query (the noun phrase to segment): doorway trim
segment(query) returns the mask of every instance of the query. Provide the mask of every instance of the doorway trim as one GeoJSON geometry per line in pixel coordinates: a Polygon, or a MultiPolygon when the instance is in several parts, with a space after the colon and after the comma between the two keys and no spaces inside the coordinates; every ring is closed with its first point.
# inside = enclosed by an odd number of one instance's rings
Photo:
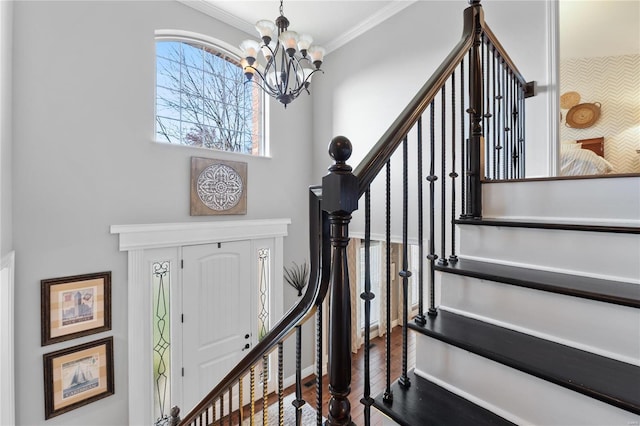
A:
{"type": "MultiPolygon", "coordinates": [[[[149,272],[145,258],[145,251],[161,248],[177,248],[182,246],[223,242],[227,241],[273,239],[275,249],[273,255],[274,271],[283,269],[283,239],[287,234],[287,227],[292,219],[282,218],[280,219],[225,221],[208,222],[128,225],[112,225],[110,229],[111,234],[119,234],[119,251],[128,251],[128,380],[129,424],[154,425],[153,410],[153,361],[151,348],[153,339],[152,310],[152,290],[149,284],[149,272]]],[[[273,274],[274,287],[282,288],[282,274],[273,274]]]]}

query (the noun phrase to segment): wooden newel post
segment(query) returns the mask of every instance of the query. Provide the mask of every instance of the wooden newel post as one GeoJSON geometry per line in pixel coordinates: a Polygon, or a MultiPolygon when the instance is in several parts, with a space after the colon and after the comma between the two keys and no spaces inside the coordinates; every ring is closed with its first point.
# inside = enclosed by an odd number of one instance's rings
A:
{"type": "Polygon", "coordinates": [[[349,397],[351,378],[351,313],[350,290],[347,261],[347,247],[349,240],[348,225],[351,219],[351,213],[358,208],[358,180],[352,173],[352,169],[346,162],[352,154],[351,142],[343,136],[333,138],[329,146],[329,153],[335,162],[329,169],[330,173],[323,178],[322,185],[323,190],[322,207],[329,215],[331,243],[332,249],[330,284],[331,290],[329,328],[329,354],[328,365],[330,401],[329,401],[327,426],[352,425],[349,397]]]}
{"type": "Polygon", "coordinates": [[[481,44],[483,17],[483,11],[479,0],[469,0],[471,7],[474,30],[474,37],[469,66],[469,117],[470,133],[468,152],[467,189],[467,196],[466,217],[482,218],[482,197],[481,182],[482,176],[481,163],[483,132],[482,126],[483,108],[483,80],[481,58],[481,44]]]}

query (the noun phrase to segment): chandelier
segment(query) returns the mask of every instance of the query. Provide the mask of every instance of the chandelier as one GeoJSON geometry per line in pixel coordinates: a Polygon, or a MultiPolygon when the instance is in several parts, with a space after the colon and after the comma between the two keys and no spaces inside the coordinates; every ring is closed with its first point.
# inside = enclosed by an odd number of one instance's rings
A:
{"type": "Polygon", "coordinates": [[[275,20],[275,24],[268,20],[260,20],[255,24],[262,40],[262,44],[254,40],[246,40],[241,43],[240,48],[243,53],[243,70],[248,82],[253,80],[264,92],[273,97],[286,106],[299,96],[302,91],[309,93],[308,89],[312,75],[319,71],[325,52],[324,48],[317,46],[310,46],[313,40],[311,36],[288,30],[289,20],[283,15],[283,0],[280,0],[280,16],[275,20]],[[262,53],[262,57],[259,61],[258,52],[262,53]]]}

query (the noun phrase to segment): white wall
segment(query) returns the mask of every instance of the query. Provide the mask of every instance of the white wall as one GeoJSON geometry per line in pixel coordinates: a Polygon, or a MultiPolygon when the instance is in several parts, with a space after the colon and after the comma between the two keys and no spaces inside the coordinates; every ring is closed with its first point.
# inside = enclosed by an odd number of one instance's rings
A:
{"type": "MultiPolygon", "coordinates": [[[[347,136],[353,144],[354,152],[349,162],[354,168],[389,126],[455,45],[461,36],[463,11],[469,4],[464,1],[420,1],[412,5],[375,28],[329,55],[323,66],[326,73],[320,78],[315,79],[314,102],[314,175],[317,182],[331,163],[326,148],[331,138],[337,135],[347,136]]],[[[553,88],[548,86],[547,18],[546,11],[547,3],[542,1],[484,1],[483,5],[487,22],[504,46],[526,79],[537,81],[540,91],[539,97],[527,99],[527,142],[530,149],[527,155],[532,157],[532,164],[528,164],[528,176],[548,175],[548,99],[553,88]]]]}
{"type": "MultiPolygon", "coordinates": [[[[178,29],[198,32],[238,45],[247,35],[181,4],[167,1],[87,2],[14,2],[13,111],[13,243],[16,253],[16,387],[17,423],[24,425],[44,424],[42,354],[109,335],[114,336],[116,394],[45,422],[52,425],[125,425],[127,417],[127,257],[118,250],[117,236],[109,234],[109,226],[119,224],[179,222],[236,219],[240,217],[213,218],[189,216],[189,175],[191,155],[247,161],[248,165],[248,206],[246,219],[291,217],[292,221],[285,243],[285,265],[308,257],[307,185],[310,181],[311,146],[311,101],[304,95],[285,110],[274,103],[271,108],[271,158],[254,158],[154,143],[154,80],[155,76],[154,31],[158,29],[178,29]],[[40,279],[112,270],[113,331],[44,347],[40,347],[40,279]]],[[[295,290],[285,287],[285,311],[296,299],[295,290]]],[[[308,337],[305,358],[311,359],[312,338],[308,337]]],[[[6,192],[3,186],[3,213],[6,192]]]]}

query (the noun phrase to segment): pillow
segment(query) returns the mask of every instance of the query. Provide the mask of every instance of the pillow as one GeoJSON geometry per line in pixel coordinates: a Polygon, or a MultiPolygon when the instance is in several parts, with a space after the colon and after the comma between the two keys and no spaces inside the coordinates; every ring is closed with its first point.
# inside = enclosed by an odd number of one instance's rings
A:
{"type": "Polygon", "coordinates": [[[576,141],[572,140],[568,140],[566,141],[562,141],[561,144],[561,149],[580,149],[582,148],[581,143],[577,143],[576,141]]]}

